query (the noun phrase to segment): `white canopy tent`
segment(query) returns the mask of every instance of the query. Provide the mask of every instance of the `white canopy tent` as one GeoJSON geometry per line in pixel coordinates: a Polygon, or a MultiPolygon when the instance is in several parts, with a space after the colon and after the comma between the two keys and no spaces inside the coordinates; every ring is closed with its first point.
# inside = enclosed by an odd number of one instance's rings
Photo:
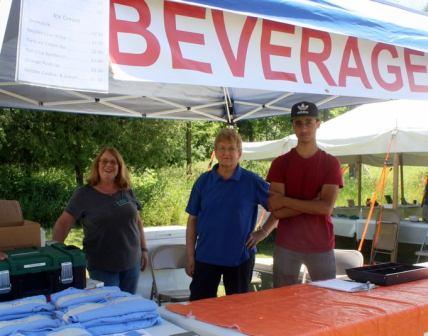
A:
{"type": "MultiPolygon", "coordinates": [[[[390,145],[390,153],[402,153],[403,164],[417,166],[428,166],[428,101],[397,100],[363,105],[321,124],[317,134],[317,142],[320,148],[339,158],[342,163],[354,163],[361,159],[363,164],[382,166],[388,148],[390,145]]],[[[243,160],[257,160],[270,159],[287,152],[297,144],[297,139],[294,134],[279,140],[259,142],[244,142],[243,147],[243,160]]]]}
{"type": "Polygon", "coordinates": [[[149,118],[211,120],[233,123],[242,119],[256,118],[288,113],[294,103],[303,99],[315,102],[321,108],[354,105],[393,98],[428,99],[428,16],[424,13],[405,9],[382,0],[358,0],[358,6],[347,0],[275,0],[267,1],[253,0],[232,2],[220,0],[176,1],[152,0],[107,0],[94,2],[83,0],[0,0],[0,106],[44,110],[149,118]]]}
{"type": "MultiPolygon", "coordinates": [[[[428,101],[397,100],[363,105],[326,122],[321,125],[317,133],[317,142],[320,148],[339,158],[342,163],[356,163],[360,167],[361,163],[377,166],[382,166],[387,152],[391,153],[391,164],[398,165],[428,166],[428,101]]],[[[243,160],[255,160],[270,159],[287,152],[298,143],[294,134],[279,140],[248,143],[243,143],[243,160]]],[[[394,205],[398,199],[398,171],[394,168],[394,205]]],[[[361,197],[359,193],[358,204],[361,204],[361,197]]]]}

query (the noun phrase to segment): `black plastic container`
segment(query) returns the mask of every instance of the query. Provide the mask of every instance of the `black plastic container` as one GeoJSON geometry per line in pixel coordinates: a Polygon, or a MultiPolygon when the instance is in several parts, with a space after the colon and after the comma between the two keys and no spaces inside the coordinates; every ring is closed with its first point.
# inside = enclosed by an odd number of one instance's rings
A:
{"type": "Polygon", "coordinates": [[[350,279],[360,282],[368,282],[379,285],[392,285],[421,279],[428,278],[428,268],[418,266],[395,263],[382,263],[374,265],[347,269],[346,272],[350,279]]]}
{"type": "Polygon", "coordinates": [[[8,251],[8,257],[5,261],[0,261],[0,301],[10,300],[29,296],[42,294],[47,295],[70,287],[85,288],[86,284],[86,265],[85,256],[82,250],[74,246],[67,246],[63,244],[54,244],[48,247],[19,249],[8,251]]]}

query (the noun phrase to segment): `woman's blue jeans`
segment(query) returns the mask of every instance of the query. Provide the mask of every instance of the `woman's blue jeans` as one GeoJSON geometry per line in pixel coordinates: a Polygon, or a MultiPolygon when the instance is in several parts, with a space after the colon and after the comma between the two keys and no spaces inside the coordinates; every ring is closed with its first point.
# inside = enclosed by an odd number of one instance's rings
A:
{"type": "Polygon", "coordinates": [[[135,294],[136,292],[137,286],[140,273],[140,262],[136,266],[130,269],[118,272],[113,272],[94,269],[88,271],[91,279],[103,281],[105,286],[117,286],[123,291],[130,292],[128,293],[135,294]]]}

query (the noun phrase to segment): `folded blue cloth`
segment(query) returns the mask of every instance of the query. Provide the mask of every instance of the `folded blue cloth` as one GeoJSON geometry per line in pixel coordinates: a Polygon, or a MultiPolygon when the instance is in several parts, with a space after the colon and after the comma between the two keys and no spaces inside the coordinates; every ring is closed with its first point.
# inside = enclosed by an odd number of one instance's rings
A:
{"type": "Polygon", "coordinates": [[[132,295],[128,293],[121,291],[118,287],[114,286],[106,286],[104,287],[86,290],[84,289],[78,289],[71,287],[59,292],[55,293],[51,295],[51,301],[57,309],[63,310],[76,305],[80,305],[86,303],[90,303],[105,302],[112,299],[120,297],[126,297],[132,295]]]}
{"type": "MultiPolygon", "coordinates": [[[[104,303],[89,303],[73,307],[67,310],[61,316],[61,312],[57,312],[66,323],[84,323],[89,321],[108,317],[123,316],[127,314],[140,312],[155,313],[157,312],[157,306],[155,302],[136,295],[129,295],[131,296],[113,299],[104,303]]],[[[125,316],[125,321],[128,321],[125,316]]]]}
{"type": "Polygon", "coordinates": [[[46,296],[40,295],[34,296],[0,303],[0,321],[8,320],[25,317],[35,313],[41,313],[52,312],[55,308],[54,306],[46,301],[46,296]]]}
{"type": "Polygon", "coordinates": [[[127,331],[119,332],[115,333],[103,334],[106,336],[143,336],[141,335],[147,336],[148,334],[146,330],[146,328],[141,328],[139,329],[135,329],[127,331]]]}
{"type": "Polygon", "coordinates": [[[103,325],[116,324],[131,322],[136,321],[147,320],[151,320],[155,319],[159,317],[157,310],[152,312],[141,312],[129,313],[124,315],[120,315],[108,317],[105,317],[88,321],[81,324],[87,328],[95,326],[103,325]]]}
{"type": "MultiPolygon", "coordinates": [[[[35,313],[22,313],[20,314],[8,315],[4,316],[0,316],[0,321],[6,321],[28,317],[34,314],[35,313]]],[[[47,312],[41,311],[43,312],[37,312],[38,315],[44,315],[52,317],[55,317],[55,313],[52,311],[47,312]]]]}
{"type": "Polygon", "coordinates": [[[46,336],[92,336],[92,334],[79,324],[71,324],[73,325],[69,325],[63,326],[52,331],[47,333],[46,336]]]}
{"type": "Polygon", "coordinates": [[[38,332],[30,332],[14,333],[10,336],[94,336],[82,326],[79,324],[72,324],[74,325],[63,326],[55,329],[49,332],[44,331],[38,332]]]}
{"type": "MultiPolygon", "coordinates": [[[[128,322],[119,324],[102,325],[91,327],[87,327],[88,331],[97,336],[100,335],[104,335],[114,333],[124,333],[124,332],[146,328],[159,324],[161,320],[159,316],[152,319],[147,319],[139,321],[128,322]]],[[[128,335],[140,335],[137,333],[133,333],[133,332],[128,335]]],[[[124,334],[127,335],[129,334],[124,334]]]]}
{"type": "Polygon", "coordinates": [[[6,336],[19,334],[26,335],[35,335],[40,333],[40,335],[46,335],[46,333],[58,327],[63,323],[59,320],[45,315],[35,314],[34,315],[20,319],[0,321],[0,336],[6,336]]]}

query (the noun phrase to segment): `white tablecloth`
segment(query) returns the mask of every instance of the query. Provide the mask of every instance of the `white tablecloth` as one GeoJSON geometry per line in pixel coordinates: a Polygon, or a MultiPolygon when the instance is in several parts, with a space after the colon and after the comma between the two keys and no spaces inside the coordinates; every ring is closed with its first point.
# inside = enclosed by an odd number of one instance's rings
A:
{"type": "MultiPolygon", "coordinates": [[[[161,336],[177,334],[186,332],[189,329],[184,329],[164,319],[160,325],[155,326],[148,328],[144,329],[149,335],[154,336],[161,336]]],[[[129,335],[133,334],[129,331],[129,335]]]]}
{"type": "Polygon", "coordinates": [[[339,236],[348,237],[354,237],[356,232],[356,220],[348,219],[350,218],[336,217],[332,217],[334,227],[334,231],[335,235],[339,236]]]}
{"type": "Polygon", "coordinates": [[[188,330],[192,331],[204,336],[240,336],[245,335],[233,329],[225,328],[221,327],[211,324],[199,321],[194,318],[185,316],[168,311],[165,307],[160,307],[158,311],[161,316],[166,320],[170,321],[176,325],[188,330]]]}
{"type": "MultiPolygon", "coordinates": [[[[400,220],[399,233],[398,241],[403,243],[418,244],[422,244],[426,233],[428,230],[428,223],[424,222],[413,222],[406,220],[400,220]]],[[[357,240],[360,240],[362,235],[366,220],[364,219],[353,219],[338,217],[333,217],[333,222],[335,235],[339,236],[352,237],[356,236],[357,240]]],[[[372,240],[375,228],[375,220],[371,220],[367,232],[366,239],[372,240]]]]}

